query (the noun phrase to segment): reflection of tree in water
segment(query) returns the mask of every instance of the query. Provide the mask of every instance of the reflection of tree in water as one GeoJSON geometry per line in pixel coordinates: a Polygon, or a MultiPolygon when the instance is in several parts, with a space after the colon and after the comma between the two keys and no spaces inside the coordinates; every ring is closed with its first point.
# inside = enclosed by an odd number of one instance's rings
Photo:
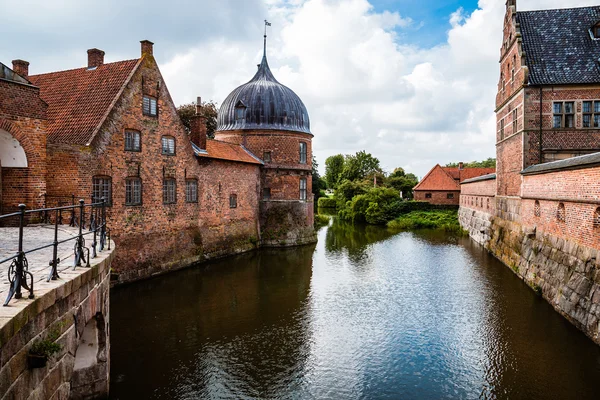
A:
{"type": "Polygon", "coordinates": [[[335,218],[332,224],[327,230],[325,247],[327,252],[338,253],[343,252],[345,249],[351,262],[359,262],[364,261],[367,255],[366,251],[369,245],[387,239],[396,233],[384,227],[361,224],[354,224],[342,221],[337,218],[335,218]]]}
{"type": "Polygon", "coordinates": [[[149,398],[153,395],[176,397],[239,397],[242,392],[252,397],[269,397],[290,388],[290,371],[303,371],[302,365],[308,354],[308,329],[304,307],[310,287],[313,245],[285,250],[264,250],[211,263],[206,266],[179,272],[116,290],[112,300],[113,396],[149,398]]]}

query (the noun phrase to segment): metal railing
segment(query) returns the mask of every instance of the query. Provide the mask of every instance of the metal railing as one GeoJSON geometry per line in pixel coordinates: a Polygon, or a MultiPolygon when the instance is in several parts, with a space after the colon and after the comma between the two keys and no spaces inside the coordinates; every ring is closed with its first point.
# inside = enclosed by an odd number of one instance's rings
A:
{"type": "Polygon", "coordinates": [[[103,197],[98,203],[93,201],[87,205],[83,199],[79,200],[79,204],[33,210],[26,210],[26,204],[20,204],[18,212],[4,215],[0,215],[0,221],[12,218],[18,218],[18,253],[0,261],[0,265],[11,261],[8,272],[8,278],[10,285],[10,289],[3,306],[7,306],[13,296],[17,299],[22,298],[21,287],[29,292],[28,298],[33,299],[33,275],[30,271],[26,255],[52,247],[54,252],[49,263],[50,271],[48,275],[47,282],[58,279],[58,265],[61,261],[58,255],[58,245],[74,240],[74,255],[73,270],[84,263],[89,268],[91,258],[97,257],[97,246],[101,252],[106,247],[110,251],[110,232],[106,223],[106,202],[103,197]],[[52,213],[54,213],[54,242],[27,250],[23,249],[23,238],[27,215],[33,215],[37,213],[43,216],[42,220],[46,223],[52,222],[52,213]],[[63,222],[63,212],[71,214],[69,226],[79,226],[79,235],[58,241],[58,228],[63,222]],[[85,244],[85,235],[92,235],[91,251],[85,244]],[[84,232],[86,221],[86,208],[89,208],[89,215],[88,232],[84,232]]]}

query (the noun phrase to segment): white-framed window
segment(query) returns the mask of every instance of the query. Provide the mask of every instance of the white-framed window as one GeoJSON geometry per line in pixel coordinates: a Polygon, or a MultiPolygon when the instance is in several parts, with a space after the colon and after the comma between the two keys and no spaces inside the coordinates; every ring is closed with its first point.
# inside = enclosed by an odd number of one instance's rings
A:
{"type": "Polygon", "coordinates": [[[268,163],[272,162],[271,151],[267,151],[263,152],[263,161],[268,163]]]}
{"type": "Polygon", "coordinates": [[[125,184],[126,188],[126,196],[125,201],[126,205],[138,205],[142,204],[142,189],[141,178],[137,177],[126,178],[125,184]]]}
{"type": "Polygon", "coordinates": [[[302,164],[306,164],[307,162],[307,146],[306,142],[300,142],[299,147],[300,159],[300,163],[302,164]]]}
{"type": "Polygon", "coordinates": [[[237,208],[237,195],[235,194],[230,194],[229,200],[229,204],[230,208],[237,208]]]}
{"type": "Polygon", "coordinates": [[[96,203],[101,202],[103,197],[107,205],[112,205],[112,181],[111,177],[107,176],[94,176],[93,179],[93,194],[93,202],[96,203]]]}
{"type": "Polygon", "coordinates": [[[300,200],[307,200],[307,182],[306,178],[300,178],[299,188],[300,194],[300,200]]]}
{"type": "Polygon", "coordinates": [[[573,128],[575,125],[575,111],[574,102],[553,102],[553,128],[573,128]]]}
{"type": "Polygon", "coordinates": [[[174,155],[175,153],[175,138],[170,136],[163,136],[161,140],[162,148],[162,154],[169,155],[174,155]]]}
{"type": "Polygon", "coordinates": [[[131,130],[126,130],[125,133],[125,150],[128,151],[132,151],[137,152],[141,151],[141,139],[140,132],[135,131],[131,130]]]}
{"type": "Polygon", "coordinates": [[[163,181],[163,203],[166,204],[172,204],[176,203],[176,180],[173,178],[165,178],[163,181]]]}
{"type": "Polygon", "coordinates": [[[156,117],[158,113],[157,104],[157,99],[153,97],[144,94],[143,99],[143,113],[144,115],[156,117]]]}
{"type": "Polygon", "coordinates": [[[195,179],[190,179],[186,180],[186,202],[189,203],[197,203],[198,201],[198,181],[195,179]]]}

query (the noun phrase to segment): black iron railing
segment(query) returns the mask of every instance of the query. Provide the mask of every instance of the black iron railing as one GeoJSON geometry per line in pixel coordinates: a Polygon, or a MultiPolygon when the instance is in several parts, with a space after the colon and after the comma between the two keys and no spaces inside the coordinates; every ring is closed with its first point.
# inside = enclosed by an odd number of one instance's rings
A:
{"type": "Polygon", "coordinates": [[[34,210],[27,210],[25,204],[20,204],[18,212],[4,215],[0,215],[0,221],[12,218],[18,218],[18,250],[16,254],[0,261],[0,265],[9,262],[8,278],[10,285],[10,290],[4,303],[5,307],[13,297],[17,299],[22,298],[21,287],[29,292],[28,298],[34,298],[33,289],[33,275],[30,271],[26,255],[52,247],[54,252],[49,263],[50,269],[47,281],[59,279],[57,267],[61,261],[58,255],[58,245],[74,240],[74,255],[73,270],[84,263],[86,267],[90,267],[90,258],[97,257],[97,246],[101,252],[106,246],[110,251],[110,232],[106,223],[106,202],[104,198],[94,202],[94,198],[88,205],[82,198],[78,204],[34,210]],[[54,223],[54,242],[31,249],[25,250],[23,246],[23,238],[27,215],[34,215],[39,213],[45,223],[54,223]],[[70,215],[69,226],[79,226],[79,235],[58,241],[58,228],[63,222],[63,213],[70,215]],[[91,253],[85,242],[85,235],[92,235],[91,253]],[[88,231],[84,232],[86,221],[86,209],[89,209],[89,216],[88,231]],[[52,222],[52,213],[54,217],[52,222]]]}

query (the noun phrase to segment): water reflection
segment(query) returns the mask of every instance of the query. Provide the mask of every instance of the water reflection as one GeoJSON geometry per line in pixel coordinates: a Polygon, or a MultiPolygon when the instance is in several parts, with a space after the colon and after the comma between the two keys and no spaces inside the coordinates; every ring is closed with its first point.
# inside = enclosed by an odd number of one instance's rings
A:
{"type": "Polygon", "coordinates": [[[319,245],[283,250],[264,250],[114,290],[112,300],[112,398],[162,398],[175,399],[208,398],[423,398],[516,398],[539,399],[555,398],[600,399],[600,349],[532,292],[505,267],[468,239],[452,238],[438,232],[394,233],[383,228],[354,226],[336,221],[319,231],[319,245]]]}

